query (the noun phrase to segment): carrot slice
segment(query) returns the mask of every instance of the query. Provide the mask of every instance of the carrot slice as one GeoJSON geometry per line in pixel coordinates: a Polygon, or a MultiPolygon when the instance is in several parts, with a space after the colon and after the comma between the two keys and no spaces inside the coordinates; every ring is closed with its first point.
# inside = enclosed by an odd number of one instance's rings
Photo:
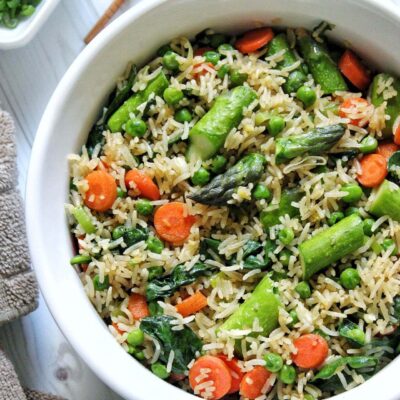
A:
{"type": "Polygon", "coordinates": [[[128,306],[127,307],[130,312],[131,312],[132,316],[135,320],[139,320],[146,317],[150,315],[146,299],[146,297],[140,294],[136,293],[132,293],[129,298],[128,306]]]}
{"type": "Polygon", "coordinates": [[[85,195],[84,203],[88,207],[96,211],[103,212],[109,209],[113,204],[117,197],[117,186],[114,178],[107,172],[98,170],[90,173],[85,178],[88,184],[88,189],[85,195]]]}
{"type": "Polygon", "coordinates": [[[267,28],[263,27],[246,32],[243,36],[236,41],[235,46],[241,53],[249,53],[254,52],[258,50],[268,44],[274,37],[274,33],[271,28],[267,28]]]}
{"type": "Polygon", "coordinates": [[[358,57],[350,50],[346,50],[340,59],[338,64],[339,68],[344,76],[356,87],[361,90],[365,89],[369,86],[370,80],[370,76],[367,70],[360,61],[358,57]]]}
{"type": "Polygon", "coordinates": [[[207,306],[207,297],[206,297],[199,291],[184,300],[180,303],[176,305],[176,310],[184,317],[194,314],[201,310],[203,308],[207,306]]]}
{"type": "Polygon", "coordinates": [[[324,362],[328,355],[329,349],[328,344],[324,338],[319,335],[315,334],[305,334],[296,339],[293,343],[297,350],[297,354],[292,354],[292,360],[298,367],[308,369],[316,368],[324,362]]]}
{"type": "Polygon", "coordinates": [[[254,399],[268,392],[272,388],[268,383],[271,373],[265,368],[261,366],[255,366],[253,369],[245,374],[240,384],[240,394],[244,397],[250,399],[254,399]]]}
{"type": "Polygon", "coordinates": [[[371,104],[365,99],[361,98],[348,98],[342,102],[339,108],[339,116],[343,118],[350,118],[350,124],[361,127],[366,125],[368,123],[368,119],[364,117],[359,118],[355,118],[354,115],[358,115],[362,114],[366,107],[367,107],[371,104]]]}
{"type": "Polygon", "coordinates": [[[117,323],[113,322],[112,325],[114,328],[118,333],[119,334],[121,335],[125,332],[121,330],[120,330],[117,323]]]}
{"type": "Polygon", "coordinates": [[[179,202],[172,202],[161,206],[156,211],[154,215],[154,224],[157,234],[164,240],[175,245],[180,245],[186,240],[190,233],[191,228],[195,221],[195,217],[187,214],[187,208],[186,204],[179,202]]]}
{"type": "Polygon", "coordinates": [[[193,66],[193,70],[192,74],[195,79],[198,80],[199,77],[205,75],[210,72],[208,68],[215,69],[213,64],[209,62],[207,62],[196,64],[193,66]]]}
{"type": "Polygon", "coordinates": [[[365,187],[373,188],[381,184],[385,178],[388,172],[387,169],[387,161],[383,155],[377,154],[369,154],[360,159],[361,172],[357,175],[357,180],[365,187]]]}
{"type": "Polygon", "coordinates": [[[209,51],[213,51],[214,49],[210,47],[200,47],[202,48],[197,48],[199,49],[194,50],[194,56],[200,56],[204,55],[205,52],[209,51]]]}
{"type": "Polygon", "coordinates": [[[159,190],[157,186],[153,181],[145,172],[138,170],[134,169],[127,172],[125,176],[125,183],[128,189],[132,189],[136,188],[140,193],[140,195],[151,200],[160,200],[160,194],[159,190]]]}
{"type": "Polygon", "coordinates": [[[395,121],[393,126],[394,142],[396,145],[400,145],[400,116],[398,117],[397,117],[395,121]]]}
{"type": "Polygon", "coordinates": [[[197,359],[194,363],[189,372],[189,383],[195,394],[211,400],[217,400],[222,398],[229,392],[231,385],[231,374],[228,367],[222,360],[215,356],[206,355],[197,359]],[[211,386],[202,389],[200,385],[204,382],[211,382],[211,386]]]}
{"type": "Polygon", "coordinates": [[[379,145],[376,153],[382,156],[388,161],[392,154],[400,150],[400,146],[394,143],[390,142],[384,142],[380,144],[379,145]]]}
{"type": "Polygon", "coordinates": [[[224,361],[228,368],[229,368],[231,375],[232,381],[230,389],[228,393],[230,394],[233,393],[238,392],[240,388],[240,382],[242,381],[244,374],[240,367],[240,366],[237,359],[236,358],[228,359],[227,355],[221,354],[220,354],[216,356],[223,361],[224,361]]]}

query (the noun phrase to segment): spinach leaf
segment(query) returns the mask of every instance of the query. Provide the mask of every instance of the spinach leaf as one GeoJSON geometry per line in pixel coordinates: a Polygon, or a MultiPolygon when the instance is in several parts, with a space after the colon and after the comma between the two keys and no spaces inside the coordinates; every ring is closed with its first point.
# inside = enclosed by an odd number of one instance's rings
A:
{"type": "Polygon", "coordinates": [[[205,238],[201,241],[200,246],[200,254],[205,256],[207,260],[207,258],[215,259],[215,254],[219,255],[219,253],[218,249],[221,242],[222,241],[210,238],[205,238]]]}
{"type": "Polygon", "coordinates": [[[123,235],[124,243],[125,243],[127,247],[129,247],[138,242],[146,240],[148,237],[148,231],[147,229],[140,226],[135,227],[137,228],[127,228],[124,234],[123,235]]]}
{"type": "Polygon", "coordinates": [[[243,247],[243,259],[251,255],[257,254],[262,248],[263,247],[261,243],[256,241],[250,240],[248,241],[247,241],[243,247]]]}
{"type": "Polygon", "coordinates": [[[396,296],[393,300],[393,317],[397,320],[395,321],[400,322],[400,296],[396,296]]]}
{"type": "Polygon", "coordinates": [[[393,153],[390,157],[388,161],[388,169],[389,175],[392,179],[395,182],[399,183],[400,179],[400,151],[398,151],[393,153]]]}
{"type": "Polygon", "coordinates": [[[263,270],[264,269],[269,265],[269,260],[265,261],[266,260],[261,260],[257,257],[254,255],[250,255],[244,260],[243,264],[243,268],[248,270],[259,269],[263,270]]]}
{"type": "Polygon", "coordinates": [[[157,340],[159,342],[161,349],[159,360],[165,364],[167,364],[171,350],[174,350],[174,360],[172,366],[172,372],[180,374],[184,373],[188,370],[187,366],[193,358],[195,358],[196,352],[200,352],[202,347],[202,342],[197,336],[189,327],[185,326],[184,329],[173,331],[172,328],[171,322],[175,318],[163,315],[159,316],[147,317],[142,319],[140,325],[140,329],[146,334],[157,340]]]}
{"type": "Polygon", "coordinates": [[[156,299],[168,297],[178,290],[180,287],[188,285],[194,282],[198,277],[210,275],[216,268],[203,263],[197,263],[188,271],[183,264],[176,266],[170,275],[160,277],[148,283],[146,290],[146,296],[148,301],[152,301],[156,299]]]}
{"type": "Polygon", "coordinates": [[[360,329],[358,325],[349,320],[345,320],[340,324],[339,329],[339,335],[345,338],[353,345],[359,347],[364,345],[365,343],[365,333],[360,329]]]}

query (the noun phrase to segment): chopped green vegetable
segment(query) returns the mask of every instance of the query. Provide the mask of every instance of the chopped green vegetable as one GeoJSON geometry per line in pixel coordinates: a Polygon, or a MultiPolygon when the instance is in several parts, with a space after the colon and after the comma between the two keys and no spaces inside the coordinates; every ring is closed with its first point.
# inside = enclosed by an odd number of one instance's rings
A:
{"type": "Polygon", "coordinates": [[[289,228],[285,228],[281,230],[280,231],[278,236],[280,241],[285,245],[289,245],[293,240],[295,235],[293,229],[289,228]]]}
{"type": "Polygon", "coordinates": [[[297,90],[296,94],[297,98],[303,103],[306,108],[310,107],[316,102],[317,98],[316,91],[311,88],[307,86],[302,86],[297,90]]]}
{"type": "Polygon", "coordinates": [[[296,370],[294,366],[285,364],[282,368],[279,373],[279,380],[284,383],[289,385],[294,383],[296,379],[297,375],[296,370]]]}
{"type": "Polygon", "coordinates": [[[233,69],[230,69],[229,74],[232,86],[235,87],[242,85],[243,83],[247,81],[248,77],[248,74],[246,73],[242,73],[237,70],[233,69]]]}
{"type": "Polygon", "coordinates": [[[365,335],[365,334],[359,326],[351,321],[347,320],[345,320],[340,324],[339,328],[339,332],[340,336],[346,338],[353,346],[360,347],[364,345],[366,340],[365,335]]]}
{"type": "Polygon", "coordinates": [[[212,160],[211,166],[211,170],[214,174],[218,174],[222,173],[228,161],[225,156],[221,155],[216,155],[212,160]]]}
{"type": "Polygon", "coordinates": [[[369,208],[370,213],[377,217],[380,217],[386,215],[395,220],[396,221],[400,221],[400,187],[394,183],[387,180],[384,180],[377,190],[371,194],[372,198],[369,208]]]}
{"type": "Polygon", "coordinates": [[[128,334],[127,339],[128,344],[132,345],[133,346],[139,346],[143,344],[144,340],[144,334],[139,328],[135,328],[128,334]]]}
{"type": "Polygon", "coordinates": [[[372,152],[376,150],[378,146],[378,142],[377,139],[371,136],[367,136],[360,142],[360,146],[359,149],[363,154],[367,154],[372,152]]]}
{"type": "Polygon", "coordinates": [[[140,137],[144,136],[147,130],[147,125],[143,120],[138,118],[134,118],[127,121],[125,125],[125,129],[126,133],[132,137],[140,137]]]}
{"type": "Polygon", "coordinates": [[[166,366],[158,362],[157,362],[151,365],[151,371],[158,377],[162,379],[167,379],[169,376],[170,375],[168,371],[167,370],[166,366]]]}
{"type": "Polygon", "coordinates": [[[181,90],[174,87],[169,87],[165,89],[163,93],[163,97],[166,103],[170,105],[176,105],[183,99],[184,95],[182,91],[181,90]]]}
{"type": "Polygon", "coordinates": [[[210,178],[210,174],[205,168],[201,167],[193,174],[192,181],[193,185],[199,186],[203,186],[209,182],[210,178]]]}
{"type": "Polygon", "coordinates": [[[161,254],[161,253],[164,248],[164,244],[161,240],[154,236],[149,236],[146,241],[147,249],[152,252],[157,254],[161,254]]]}
{"type": "Polygon", "coordinates": [[[186,122],[190,122],[193,118],[193,117],[189,109],[185,108],[180,108],[182,109],[177,110],[174,116],[174,119],[178,122],[182,123],[186,122]]]}
{"type": "Polygon", "coordinates": [[[328,217],[328,221],[327,222],[329,226],[331,226],[335,224],[344,218],[344,213],[340,211],[336,211],[338,212],[334,212],[328,217]]]}
{"type": "Polygon", "coordinates": [[[97,275],[93,278],[93,282],[94,288],[96,291],[103,291],[108,289],[109,287],[109,280],[108,276],[104,276],[104,279],[101,283],[100,281],[100,277],[101,276],[97,275]]]}
{"type": "Polygon", "coordinates": [[[151,281],[163,275],[164,271],[164,268],[161,266],[154,266],[148,268],[148,281],[151,281]]]}
{"type": "Polygon", "coordinates": [[[366,218],[363,222],[363,228],[364,234],[368,236],[372,236],[372,226],[373,226],[375,222],[374,220],[370,218],[366,218]]]}
{"type": "Polygon", "coordinates": [[[91,262],[92,258],[91,256],[83,255],[77,255],[70,259],[70,264],[72,265],[87,264],[91,262]]]}
{"type": "Polygon", "coordinates": [[[393,153],[390,157],[388,161],[388,171],[390,176],[394,181],[398,183],[400,180],[400,151],[398,151],[393,153]]]}
{"type": "Polygon", "coordinates": [[[363,194],[363,192],[361,188],[358,184],[352,183],[354,184],[347,184],[342,186],[340,190],[341,191],[347,193],[345,196],[341,198],[344,202],[348,203],[352,203],[356,202],[360,200],[363,194]]]}
{"type": "Polygon", "coordinates": [[[125,243],[127,247],[129,247],[141,241],[145,241],[148,237],[148,233],[147,229],[139,226],[136,228],[126,228],[124,235],[123,233],[124,243],[125,243]]]}
{"type": "Polygon", "coordinates": [[[154,209],[154,207],[149,200],[145,199],[140,199],[136,202],[135,207],[139,214],[140,214],[144,216],[148,216],[152,214],[154,209]]]}
{"type": "Polygon", "coordinates": [[[177,59],[177,54],[171,50],[168,50],[163,56],[163,66],[167,69],[173,71],[177,71],[179,68],[179,63],[177,59]]]}
{"type": "Polygon", "coordinates": [[[277,136],[278,134],[282,132],[285,127],[285,120],[280,116],[271,116],[267,123],[267,127],[268,131],[271,136],[277,136]]]}
{"type": "Polygon", "coordinates": [[[205,52],[203,56],[204,56],[206,61],[212,63],[210,64],[216,65],[219,61],[221,57],[221,56],[218,52],[212,51],[208,51],[206,52],[205,52]]]}
{"type": "Polygon", "coordinates": [[[72,213],[75,218],[79,224],[85,232],[86,233],[91,234],[96,232],[96,229],[92,222],[90,217],[87,211],[81,207],[75,207],[72,211],[72,213]]]}
{"type": "Polygon", "coordinates": [[[283,365],[283,360],[281,356],[277,354],[273,353],[268,353],[264,355],[265,367],[267,370],[273,373],[277,373],[278,372],[282,369],[283,365]]]}
{"type": "Polygon", "coordinates": [[[257,184],[253,190],[252,195],[255,200],[260,200],[264,199],[265,200],[269,200],[271,197],[271,193],[268,188],[268,187],[263,184],[259,184],[261,183],[257,184]]]}
{"type": "Polygon", "coordinates": [[[295,288],[295,291],[299,294],[301,299],[306,299],[310,297],[311,295],[311,289],[310,285],[306,282],[303,281],[303,282],[298,283],[295,288]]]}

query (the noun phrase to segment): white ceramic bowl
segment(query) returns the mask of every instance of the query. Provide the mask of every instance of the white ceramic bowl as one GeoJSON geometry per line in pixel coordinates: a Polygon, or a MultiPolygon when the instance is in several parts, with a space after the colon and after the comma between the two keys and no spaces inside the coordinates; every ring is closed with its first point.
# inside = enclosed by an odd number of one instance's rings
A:
{"type": "MultiPolygon", "coordinates": [[[[118,19],[89,45],[76,60],[60,83],[49,103],[40,125],[33,149],[26,193],[26,208],[30,249],[41,288],[50,310],[62,331],[78,353],[101,379],[113,389],[127,399],[138,400],[152,400],[160,397],[164,400],[187,400],[195,398],[159,379],[133,359],[117,344],[87,299],[78,277],[69,264],[73,251],[63,207],[68,195],[68,170],[66,158],[69,153],[77,152],[85,141],[89,129],[99,111],[102,103],[129,61],[133,60],[140,65],[150,58],[160,45],[179,35],[190,35],[208,27],[236,31],[251,27],[260,22],[266,25],[301,26],[311,27],[321,20],[326,20],[336,25],[333,35],[336,39],[349,41],[362,56],[383,70],[400,73],[400,16],[396,8],[383,1],[379,3],[372,0],[251,0],[147,0],[140,3],[118,19]]],[[[335,398],[342,400],[396,400],[400,399],[400,387],[397,381],[400,364],[399,358],[362,386],[335,398]]]]}
{"type": "Polygon", "coordinates": [[[0,49],[8,49],[21,47],[27,44],[34,36],[47,19],[60,0],[42,0],[34,14],[32,16],[21,21],[15,29],[9,29],[0,25],[0,49]]]}

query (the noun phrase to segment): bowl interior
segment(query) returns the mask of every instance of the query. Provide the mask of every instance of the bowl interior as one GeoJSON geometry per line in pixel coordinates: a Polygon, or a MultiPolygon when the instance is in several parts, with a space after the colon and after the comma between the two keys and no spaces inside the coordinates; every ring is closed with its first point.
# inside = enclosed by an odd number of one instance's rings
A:
{"type": "MultiPolygon", "coordinates": [[[[190,399],[194,397],[160,380],[126,354],[114,340],[88,300],[76,272],[68,265],[73,252],[63,206],[68,197],[68,172],[67,155],[79,151],[104,101],[128,62],[133,61],[140,66],[150,58],[159,46],[179,35],[192,35],[206,28],[236,32],[260,24],[276,26],[311,27],[324,19],[336,25],[331,37],[339,41],[346,40],[368,61],[385,71],[400,71],[400,42],[393,39],[398,36],[400,18],[395,11],[370,1],[346,0],[335,2],[328,0],[254,0],[247,2],[240,0],[150,0],[140,3],[117,20],[82,53],[67,73],[50,101],[39,128],[32,155],[26,195],[27,205],[28,236],[34,264],[44,296],[54,317],[65,335],[77,351],[101,379],[127,399],[146,400],[156,398],[162,390],[164,400],[190,399]]],[[[360,398],[369,399],[381,395],[380,386],[385,385],[386,399],[398,399],[400,395],[394,376],[396,366],[400,364],[397,360],[365,385],[338,397],[338,399],[360,398]]]]}

